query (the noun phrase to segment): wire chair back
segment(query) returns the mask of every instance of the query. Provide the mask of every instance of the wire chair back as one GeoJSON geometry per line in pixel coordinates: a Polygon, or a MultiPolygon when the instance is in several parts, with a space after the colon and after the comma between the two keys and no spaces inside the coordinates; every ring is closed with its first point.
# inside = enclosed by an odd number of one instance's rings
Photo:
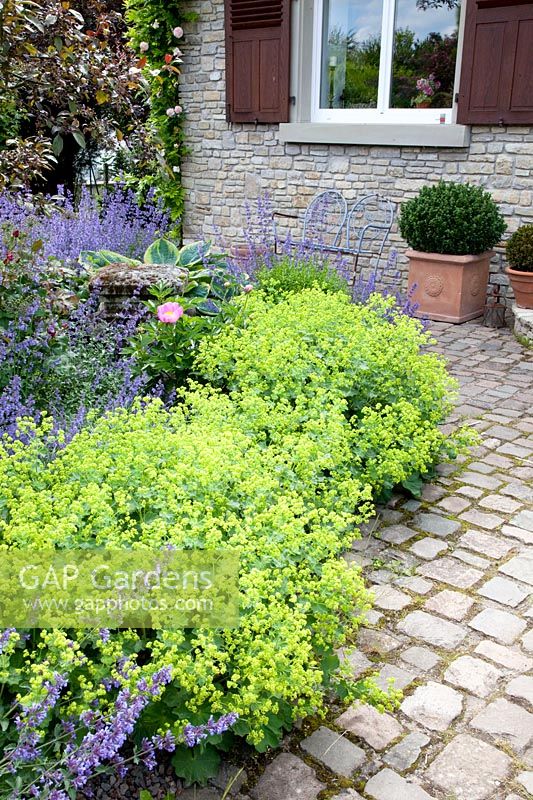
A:
{"type": "Polygon", "coordinates": [[[347,215],[346,230],[346,249],[358,255],[369,256],[374,256],[379,260],[392,227],[394,216],[394,205],[391,201],[376,194],[372,194],[362,198],[355,203],[347,215]]]}
{"type": "Polygon", "coordinates": [[[336,248],[340,246],[344,234],[348,212],[347,202],[340,192],[333,190],[327,190],[316,195],[309,204],[305,212],[303,227],[303,242],[312,244],[313,246],[320,245],[330,248],[336,248]]]}

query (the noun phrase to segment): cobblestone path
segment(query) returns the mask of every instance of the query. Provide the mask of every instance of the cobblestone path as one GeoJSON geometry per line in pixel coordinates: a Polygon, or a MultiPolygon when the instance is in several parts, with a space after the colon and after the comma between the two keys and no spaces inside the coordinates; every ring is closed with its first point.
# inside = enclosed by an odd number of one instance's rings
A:
{"type": "MultiPolygon", "coordinates": [[[[436,480],[425,487],[421,501],[394,499],[367,528],[349,557],[361,563],[376,595],[375,605],[353,653],[346,652],[355,676],[378,670],[384,686],[392,676],[405,695],[399,712],[381,715],[368,706],[354,706],[341,715],[333,709],[321,726],[310,734],[306,727],[289,738],[259,776],[240,775],[229,794],[247,800],[330,800],[522,800],[533,796],[533,352],[517,343],[509,331],[487,329],[477,322],[459,326],[431,323],[439,344],[434,348],[445,355],[462,389],[452,425],[464,417],[473,420],[484,441],[461,463],[442,465],[436,480]]],[[[219,800],[224,782],[182,797],[219,800]]]]}

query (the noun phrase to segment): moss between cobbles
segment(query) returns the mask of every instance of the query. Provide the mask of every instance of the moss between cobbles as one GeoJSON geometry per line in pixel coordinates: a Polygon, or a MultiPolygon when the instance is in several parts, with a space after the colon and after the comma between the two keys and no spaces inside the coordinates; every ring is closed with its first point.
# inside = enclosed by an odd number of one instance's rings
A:
{"type": "Polygon", "coordinates": [[[533,349],[533,341],[529,339],[525,336],[521,334],[515,333],[514,332],[514,336],[517,342],[527,349],[533,349]]]}

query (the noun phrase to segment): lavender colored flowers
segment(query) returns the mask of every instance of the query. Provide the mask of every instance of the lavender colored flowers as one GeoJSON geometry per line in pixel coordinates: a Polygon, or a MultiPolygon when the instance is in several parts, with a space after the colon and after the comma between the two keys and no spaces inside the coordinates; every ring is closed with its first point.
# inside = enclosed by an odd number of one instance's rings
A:
{"type": "Polygon", "coordinates": [[[171,753],[175,751],[176,747],[176,740],[171,731],[167,731],[164,735],[156,735],[149,739],[145,737],[142,740],[140,757],[146,769],[152,771],[157,764],[156,755],[156,751],[165,751],[171,753]]]}
{"type": "Polygon", "coordinates": [[[58,673],[54,673],[53,679],[44,681],[43,686],[45,694],[41,701],[21,710],[20,714],[15,717],[15,723],[18,730],[34,729],[41,725],[47,715],[55,706],[63,689],[67,686],[67,677],[58,673]]]}
{"type": "MultiPolygon", "coordinates": [[[[61,800],[69,795],[65,793],[66,780],[78,790],[85,789],[86,785],[97,769],[110,765],[123,776],[127,770],[126,762],[120,751],[134,731],[141,714],[152,701],[159,698],[172,677],[172,668],[166,665],[148,677],[138,680],[134,689],[126,687],[120,690],[111,713],[102,711],[96,699],[93,708],[82,713],[77,720],[71,719],[62,721],[62,745],[63,755],[57,761],[57,753],[53,756],[54,768],[46,770],[47,753],[51,743],[45,740],[40,729],[47,717],[57,706],[62,690],[67,686],[67,677],[59,673],[54,673],[52,678],[43,681],[43,696],[40,701],[23,708],[15,718],[15,723],[20,739],[8,755],[7,769],[14,774],[27,763],[35,764],[30,785],[26,786],[24,797],[43,797],[61,800]]],[[[156,762],[155,754],[157,750],[174,751],[176,744],[173,734],[169,732],[143,740],[140,756],[147,767],[152,769],[156,762]]],[[[13,631],[7,630],[0,638],[7,640],[13,631]]]]}
{"type": "Polygon", "coordinates": [[[6,628],[0,635],[0,654],[2,654],[8,644],[12,639],[13,634],[16,634],[17,632],[15,628],[6,628]]]}
{"type": "Polygon", "coordinates": [[[183,731],[183,735],[185,743],[188,747],[193,747],[208,737],[224,733],[232,727],[237,720],[239,715],[234,712],[230,712],[220,717],[216,722],[211,715],[207,723],[195,726],[190,724],[186,725],[183,731]]]}
{"type": "Polygon", "coordinates": [[[0,224],[7,223],[28,233],[31,243],[43,242],[38,256],[41,262],[46,262],[51,258],[77,262],[81,250],[109,249],[133,257],[141,257],[147,247],[154,239],[169,231],[169,217],[150,192],[143,206],[138,205],[134,192],[119,185],[112,190],[105,192],[100,200],[92,196],[87,189],[83,190],[78,206],[74,205],[73,199],[68,195],[60,194],[53,202],[49,200],[45,213],[30,194],[0,193],[0,224]]]}
{"type": "Polygon", "coordinates": [[[36,296],[15,321],[10,322],[0,338],[0,435],[6,433],[13,438],[19,429],[18,418],[29,417],[38,422],[43,410],[54,418],[54,431],[65,431],[64,443],[69,442],[85,423],[90,411],[101,412],[131,405],[136,397],[146,391],[146,380],[143,375],[135,374],[133,357],[124,355],[124,348],[144,311],[136,307],[130,307],[120,320],[110,323],[100,317],[98,292],[94,293],[63,317],[56,317],[52,324],[40,297],[40,289],[37,283],[36,296]]]}
{"type": "Polygon", "coordinates": [[[44,695],[40,702],[22,708],[19,714],[15,716],[15,726],[19,733],[19,740],[16,746],[9,754],[9,768],[14,774],[17,762],[34,762],[39,756],[39,746],[41,738],[39,728],[57,704],[61,693],[67,684],[66,676],[54,672],[52,680],[47,680],[43,682],[44,695]]]}

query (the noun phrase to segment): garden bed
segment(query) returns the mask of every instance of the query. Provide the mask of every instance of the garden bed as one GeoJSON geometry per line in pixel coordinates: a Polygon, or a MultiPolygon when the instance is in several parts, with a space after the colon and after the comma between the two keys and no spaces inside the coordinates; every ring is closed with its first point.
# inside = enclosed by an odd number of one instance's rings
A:
{"type": "MultiPolygon", "coordinates": [[[[18,780],[24,799],[38,786],[39,796],[59,799],[84,788],[93,774],[114,767],[120,774],[132,761],[153,769],[158,751],[169,751],[176,774],[186,782],[204,781],[218,770],[221,753],[242,740],[262,752],[276,745],[298,718],[319,713],[331,692],[343,700],[363,698],[382,707],[395,704],[369,681],[354,682],[335,654],[339,647],[353,640],[370,600],[358,568],[341,558],[375,508],[397,486],[416,493],[443,454],[453,455],[456,444],[438,430],[449,408],[452,384],[440,359],[422,350],[428,339],[420,324],[399,308],[394,299],[374,295],[364,304],[353,304],[343,284],[327,267],[286,263],[282,270],[262,270],[255,286],[231,278],[220,284],[223,261],[203,247],[198,252],[211,279],[189,281],[181,298],[159,290],[136,330],[137,319],[121,337],[120,360],[127,343],[131,381],[127,400],[116,396],[107,411],[98,400],[67,438],[55,421],[19,422],[2,446],[0,538],[6,551],[84,548],[227,551],[239,558],[240,624],[234,629],[131,630],[83,629],[3,633],[1,658],[4,686],[4,712],[17,714],[20,723],[7,725],[3,734],[6,763],[0,795],[7,798],[18,780]]],[[[175,258],[192,258],[190,249],[175,258]]]]}

